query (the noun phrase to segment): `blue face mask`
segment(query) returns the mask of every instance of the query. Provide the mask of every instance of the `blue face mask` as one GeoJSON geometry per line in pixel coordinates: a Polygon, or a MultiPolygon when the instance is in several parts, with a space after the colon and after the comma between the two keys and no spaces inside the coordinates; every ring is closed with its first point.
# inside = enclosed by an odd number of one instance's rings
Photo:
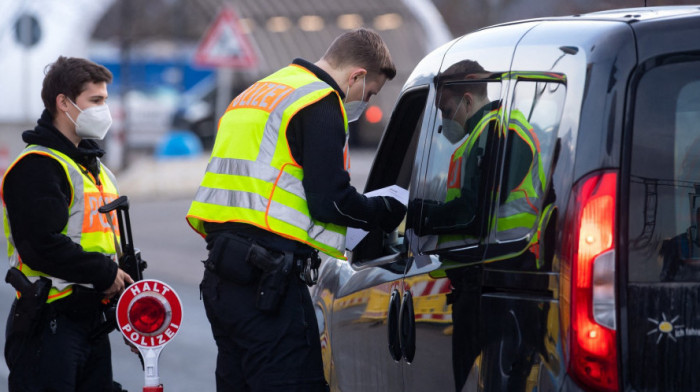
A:
{"type": "MultiPolygon", "coordinates": [[[[348,122],[352,122],[357,121],[368,106],[368,102],[363,100],[364,99],[365,83],[365,78],[363,75],[363,81],[362,98],[358,101],[344,102],[344,106],[348,122]]],[[[346,100],[349,93],[349,85],[346,94],[346,100]]]]}

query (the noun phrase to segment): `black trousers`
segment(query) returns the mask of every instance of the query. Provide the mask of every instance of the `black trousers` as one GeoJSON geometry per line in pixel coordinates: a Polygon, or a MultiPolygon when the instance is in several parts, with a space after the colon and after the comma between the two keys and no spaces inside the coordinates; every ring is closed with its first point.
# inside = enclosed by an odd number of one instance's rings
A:
{"type": "Polygon", "coordinates": [[[269,391],[302,392],[329,391],[324,377],[318,327],[308,288],[293,273],[278,312],[272,314],[259,311],[255,306],[257,290],[257,284],[239,285],[222,279],[206,269],[200,286],[205,308],[218,349],[216,372],[217,391],[247,391],[254,392],[269,391]]]}
{"type": "Polygon", "coordinates": [[[5,358],[10,371],[8,388],[10,392],[41,391],[71,392],[80,391],[90,392],[99,391],[112,391],[112,372],[110,343],[107,334],[95,340],[89,340],[90,333],[100,322],[100,314],[96,312],[87,314],[57,313],[51,312],[42,320],[39,330],[35,336],[28,336],[22,331],[17,331],[13,328],[12,317],[16,303],[16,299],[7,322],[5,349],[5,358]]]}

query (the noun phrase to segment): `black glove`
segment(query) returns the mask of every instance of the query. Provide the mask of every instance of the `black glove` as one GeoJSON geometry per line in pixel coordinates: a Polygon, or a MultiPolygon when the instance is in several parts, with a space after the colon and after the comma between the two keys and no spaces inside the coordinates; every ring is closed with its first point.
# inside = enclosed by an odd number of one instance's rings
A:
{"type": "Polygon", "coordinates": [[[407,208],[400,202],[396,199],[392,197],[388,196],[381,196],[382,199],[386,208],[386,211],[382,218],[380,225],[383,231],[388,233],[393,231],[401,222],[406,214],[407,208]]]}

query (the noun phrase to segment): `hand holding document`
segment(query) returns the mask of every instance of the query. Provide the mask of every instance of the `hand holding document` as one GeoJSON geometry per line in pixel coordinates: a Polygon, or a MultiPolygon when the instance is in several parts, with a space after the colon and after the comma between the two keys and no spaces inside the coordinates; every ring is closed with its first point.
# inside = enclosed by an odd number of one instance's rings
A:
{"type": "MultiPolygon", "coordinates": [[[[397,185],[392,185],[387,187],[379,189],[367,193],[364,195],[368,197],[381,196],[389,196],[394,198],[406,206],[408,203],[408,190],[404,189],[397,185]]],[[[368,233],[367,231],[357,228],[348,228],[346,235],[346,249],[353,250],[355,247],[368,233]]]]}

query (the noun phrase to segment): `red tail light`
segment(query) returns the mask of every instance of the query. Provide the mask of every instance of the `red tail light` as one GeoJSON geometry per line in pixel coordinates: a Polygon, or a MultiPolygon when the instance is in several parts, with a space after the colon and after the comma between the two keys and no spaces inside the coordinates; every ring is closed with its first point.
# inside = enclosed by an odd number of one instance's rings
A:
{"type": "Polygon", "coordinates": [[[128,314],[129,320],[135,329],[139,332],[146,335],[156,334],[162,329],[166,322],[168,310],[163,302],[154,296],[144,295],[135,298],[129,309],[128,314]]]}
{"type": "Polygon", "coordinates": [[[562,325],[569,344],[568,349],[569,373],[580,383],[603,391],[618,391],[617,353],[614,304],[614,281],[615,217],[617,172],[604,172],[587,177],[575,187],[569,204],[564,244],[565,256],[562,261],[561,280],[562,325]]]}

